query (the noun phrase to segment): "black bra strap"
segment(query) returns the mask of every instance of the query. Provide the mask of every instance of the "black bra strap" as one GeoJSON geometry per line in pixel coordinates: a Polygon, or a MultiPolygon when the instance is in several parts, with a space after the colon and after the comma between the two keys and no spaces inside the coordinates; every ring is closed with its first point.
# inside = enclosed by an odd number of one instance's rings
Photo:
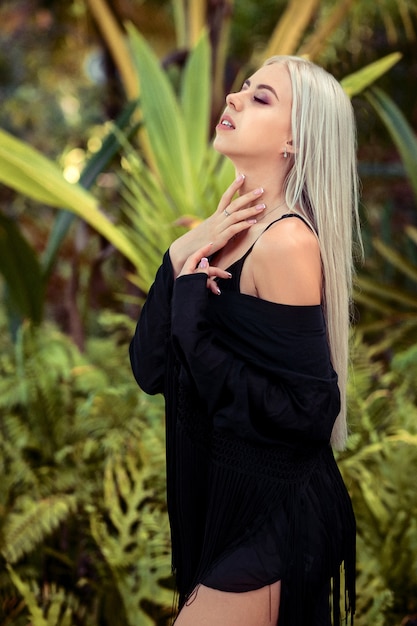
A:
{"type": "Polygon", "coordinates": [[[310,226],[304,217],[296,213],[286,213],[279,218],[273,221],[269,224],[266,227],[258,236],[249,248],[240,259],[243,265],[243,263],[251,252],[254,246],[258,240],[270,227],[283,219],[287,218],[296,217],[300,219],[310,228],[310,226]]]}

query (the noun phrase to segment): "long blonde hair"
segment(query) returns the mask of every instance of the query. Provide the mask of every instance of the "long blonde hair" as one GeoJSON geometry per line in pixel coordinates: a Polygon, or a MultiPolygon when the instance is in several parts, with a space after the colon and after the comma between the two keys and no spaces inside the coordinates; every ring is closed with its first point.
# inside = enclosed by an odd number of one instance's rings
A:
{"type": "Polygon", "coordinates": [[[356,155],[356,126],[351,102],[336,79],[322,68],[303,58],[288,56],[276,56],[266,60],[265,65],[278,63],[287,67],[292,83],[292,127],[294,156],[286,181],[286,201],[290,209],[301,212],[309,222],[316,233],[320,244],[323,273],[323,301],[331,359],[338,378],[341,397],[341,410],[333,428],[331,443],[335,449],[344,449],[347,437],[346,394],[349,354],[349,331],[353,268],[353,233],[357,233],[357,240],[360,244],[358,208],[358,185],[356,155]]]}

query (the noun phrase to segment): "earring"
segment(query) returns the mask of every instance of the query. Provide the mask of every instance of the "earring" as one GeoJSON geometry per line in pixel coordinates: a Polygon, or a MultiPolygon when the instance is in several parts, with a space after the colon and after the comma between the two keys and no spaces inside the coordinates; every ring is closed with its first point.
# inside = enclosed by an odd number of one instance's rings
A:
{"type": "Polygon", "coordinates": [[[286,147],[285,150],[283,154],[283,158],[286,159],[288,158],[288,153],[286,147]]]}

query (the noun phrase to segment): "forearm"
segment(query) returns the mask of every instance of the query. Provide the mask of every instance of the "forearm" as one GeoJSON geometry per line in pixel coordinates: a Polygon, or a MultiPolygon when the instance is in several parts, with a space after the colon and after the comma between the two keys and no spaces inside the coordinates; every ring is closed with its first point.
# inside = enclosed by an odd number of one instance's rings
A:
{"type": "Polygon", "coordinates": [[[155,281],[150,290],[138,322],[135,333],[130,345],[130,358],[133,373],[139,385],[148,393],[152,394],[162,392],[164,381],[167,347],[170,335],[171,313],[171,301],[173,284],[172,269],[168,254],[166,254],[162,265],[158,271],[155,281]]]}
{"type": "Polygon", "coordinates": [[[173,269],[173,274],[174,280],[178,276],[189,256],[204,245],[210,242],[210,230],[206,220],[196,227],[190,230],[173,242],[170,246],[169,253],[173,269]]]}

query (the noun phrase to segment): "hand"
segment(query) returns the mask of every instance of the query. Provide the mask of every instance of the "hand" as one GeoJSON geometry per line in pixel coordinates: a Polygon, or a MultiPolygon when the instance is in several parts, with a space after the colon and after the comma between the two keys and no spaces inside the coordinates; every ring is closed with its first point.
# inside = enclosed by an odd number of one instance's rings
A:
{"type": "Polygon", "coordinates": [[[245,177],[241,174],[229,187],[224,193],[214,214],[207,219],[205,223],[209,226],[212,237],[213,244],[212,253],[216,252],[225,246],[230,239],[240,233],[248,229],[257,222],[257,218],[266,208],[264,203],[259,201],[264,191],[261,187],[245,193],[234,198],[236,193],[243,185],[245,177]]]}
{"type": "Polygon", "coordinates": [[[208,277],[207,282],[207,288],[211,290],[216,295],[220,295],[220,290],[215,280],[217,277],[222,278],[230,278],[231,274],[228,272],[215,266],[210,266],[207,256],[212,252],[212,245],[211,243],[203,247],[193,254],[189,256],[178,276],[178,277],[186,275],[201,273],[206,273],[208,277]]]}
{"type": "Polygon", "coordinates": [[[235,198],[234,197],[237,192],[244,184],[245,177],[241,175],[236,178],[223,195],[215,212],[207,219],[175,241],[170,248],[170,255],[174,270],[174,274],[178,275],[186,260],[192,253],[204,245],[208,241],[212,242],[211,255],[225,246],[230,239],[239,233],[248,229],[255,223],[257,218],[265,209],[265,205],[260,201],[264,190],[260,188],[245,193],[235,198]]]}

